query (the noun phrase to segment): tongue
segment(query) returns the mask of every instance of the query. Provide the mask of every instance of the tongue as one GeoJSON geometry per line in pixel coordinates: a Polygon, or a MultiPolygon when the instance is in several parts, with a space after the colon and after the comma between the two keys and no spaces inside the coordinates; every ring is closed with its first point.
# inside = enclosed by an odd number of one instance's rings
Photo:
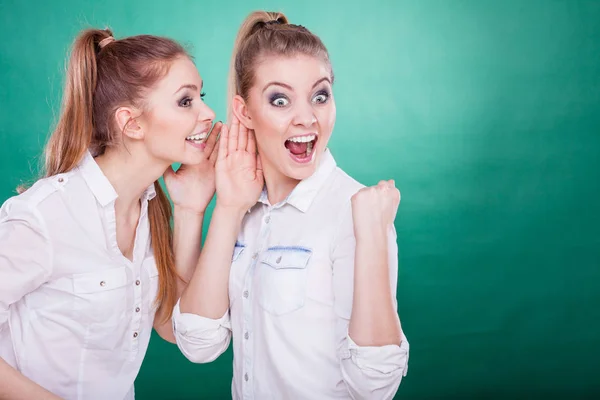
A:
{"type": "Polygon", "coordinates": [[[306,153],[308,143],[299,143],[295,142],[287,141],[285,145],[289,149],[292,154],[296,155],[300,155],[306,153]]]}

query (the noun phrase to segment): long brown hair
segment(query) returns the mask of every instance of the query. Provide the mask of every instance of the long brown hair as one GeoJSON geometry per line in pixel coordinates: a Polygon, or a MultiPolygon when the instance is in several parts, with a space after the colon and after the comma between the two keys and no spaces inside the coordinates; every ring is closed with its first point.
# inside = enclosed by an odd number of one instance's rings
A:
{"type": "Polygon", "coordinates": [[[246,18],[239,29],[235,42],[230,67],[228,89],[228,106],[230,110],[232,98],[236,95],[240,95],[244,100],[248,100],[248,93],[254,82],[254,74],[257,63],[262,57],[273,55],[291,56],[301,54],[312,56],[322,59],[329,67],[333,83],[333,73],[328,52],[320,38],[301,25],[290,24],[287,17],[281,12],[254,11],[246,18]]]}
{"type": "MultiPolygon", "coordinates": [[[[114,117],[117,108],[126,104],[144,109],[144,94],[160,79],[165,76],[172,62],[179,57],[190,57],[183,47],[171,39],[147,35],[141,35],[114,40],[111,30],[88,29],[80,33],[73,44],[68,66],[60,116],[56,127],[50,137],[45,150],[45,175],[51,176],[69,171],[78,165],[88,150],[95,156],[103,153],[106,149],[119,143],[119,134],[114,117]]],[[[175,267],[172,243],[171,216],[171,205],[157,180],[154,184],[158,196],[149,201],[148,210],[152,245],[159,274],[159,287],[156,302],[162,306],[165,321],[169,319],[177,298],[176,290],[178,277],[175,267]]]]}

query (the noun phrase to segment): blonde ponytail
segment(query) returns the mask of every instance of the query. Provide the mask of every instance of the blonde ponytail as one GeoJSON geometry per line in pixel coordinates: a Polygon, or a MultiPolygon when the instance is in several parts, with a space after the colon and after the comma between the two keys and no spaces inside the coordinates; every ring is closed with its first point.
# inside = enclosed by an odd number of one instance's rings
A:
{"type": "Polygon", "coordinates": [[[239,74],[240,70],[244,70],[244,65],[237,66],[237,64],[245,60],[236,60],[238,55],[245,45],[250,37],[259,29],[268,23],[275,22],[281,24],[289,24],[288,19],[284,14],[277,12],[255,11],[248,16],[241,25],[234,43],[233,53],[231,59],[228,80],[228,88],[227,105],[228,115],[230,115],[231,107],[231,102],[235,95],[241,94],[241,84],[244,78],[239,74]]]}

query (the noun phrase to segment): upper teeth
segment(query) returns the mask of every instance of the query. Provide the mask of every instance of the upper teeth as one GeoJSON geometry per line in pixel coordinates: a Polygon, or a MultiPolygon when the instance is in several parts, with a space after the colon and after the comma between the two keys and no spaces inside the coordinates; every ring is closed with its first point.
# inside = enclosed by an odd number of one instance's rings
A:
{"type": "Polygon", "coordinates": [[[317,135],[309,135],[307,136],[293,137],[287,140],[294,142],[301,143],[306,143],[315,140],[316,136],[317,135]]]}
{"type": "Polygon", "coordinates": [[[189,140],[201,140],[205,139],[206,135],[206,133],[200,133],[198,134],[192,135],[187,137],[186,139],[189,140]]]}

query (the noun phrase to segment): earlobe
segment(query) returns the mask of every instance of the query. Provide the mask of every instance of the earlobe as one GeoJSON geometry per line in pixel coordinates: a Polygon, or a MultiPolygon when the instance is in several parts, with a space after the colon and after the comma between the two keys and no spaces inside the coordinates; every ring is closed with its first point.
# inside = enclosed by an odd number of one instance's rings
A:
{"type": "Polygon", "coordinates": [[[248,108],[244,100],[241,96],[237,95],[232,99],[232,110],[234,114],[243,125],[248,129],[253,129],[253,122],[251,116],[249,115],[248,108]]]}
{"type": "Polygon", "coordinates": [[[140,125],[136,119],[136,114],[132,108],[126,107],[120,107],[115,113],[115,117],[119,131],[130,138],[135,139],[144,139],[143,130],[140,125]]]}

